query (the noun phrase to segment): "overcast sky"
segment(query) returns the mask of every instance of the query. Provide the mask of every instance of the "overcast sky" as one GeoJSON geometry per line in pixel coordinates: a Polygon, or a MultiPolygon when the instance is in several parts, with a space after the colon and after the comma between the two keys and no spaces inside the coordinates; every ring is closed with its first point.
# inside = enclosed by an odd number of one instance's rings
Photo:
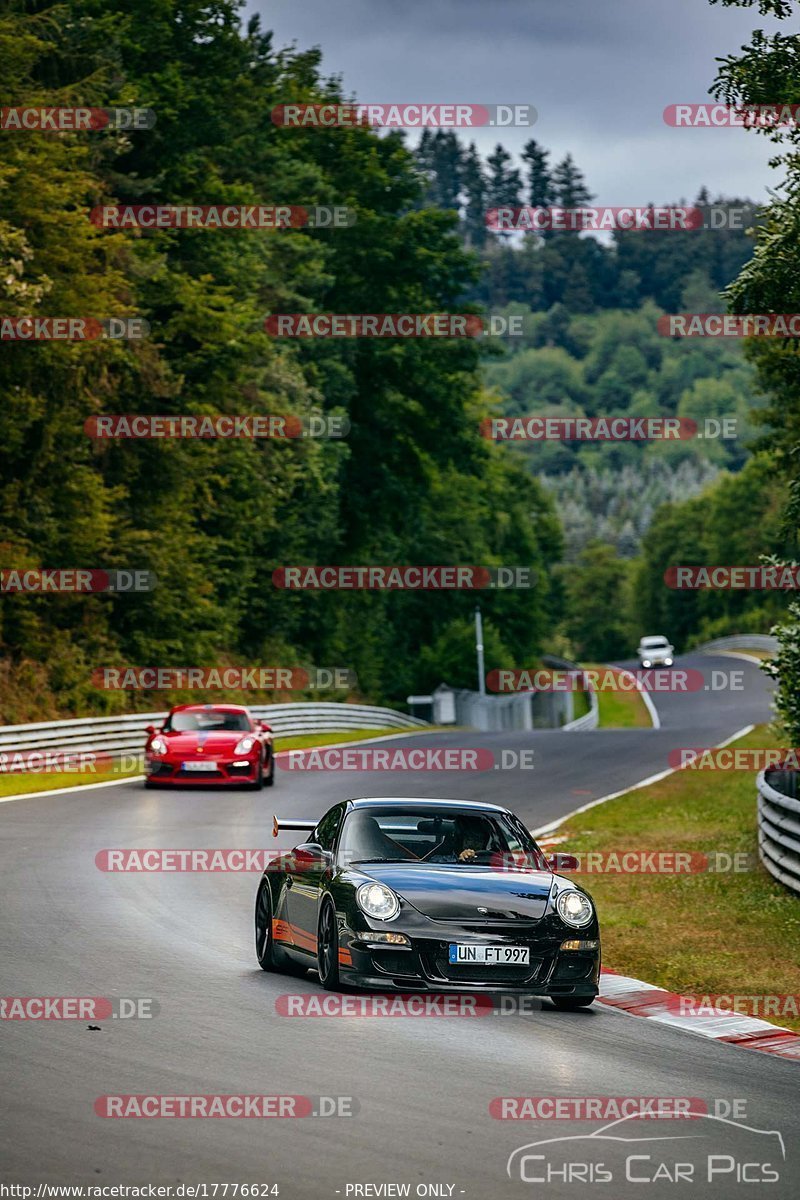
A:
{"type": "Polygon", "coordinates": [[[668,103],[705,101],[716,70],[715,59],[737,51],[756,27],[795,33],[798,24],[760,17],[756,10],[710,6],[706,0],[399,0],[249,0],[248,9],[261,13],[263,27],[275,30],[275,45],[322,46],[324,74],[341,74],[346,92],[365,102],[415,102],[530,103],[539,111],[533,130],[467,131],[485,155],[499,139],[513,153],[532,135],[553,153],[553,162],[570,150],[600,203],[617,205],[692,199],[704,183],[712,193],[761,199],[781,178],[766,165],[775,147],[763,136],[737,129],[673,129],[664,125],[661,112],[668,103]]]}

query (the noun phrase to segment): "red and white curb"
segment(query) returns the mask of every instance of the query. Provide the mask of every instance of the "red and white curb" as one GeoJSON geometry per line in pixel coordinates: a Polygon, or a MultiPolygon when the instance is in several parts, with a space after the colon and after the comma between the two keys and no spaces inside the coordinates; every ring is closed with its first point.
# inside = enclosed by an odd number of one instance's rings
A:
{"type": "Polygon", "coordinates": [[[800,1035],[763,1020],[718,1009],[706,1016],[682,1016],[676,1010],[680,1004],[680,996],[637,979],[603,968],[601,974],[599,1002],[637,1017],[647,1018],[693,1034],[790,1059],[800,1061],[800,1035]]]}

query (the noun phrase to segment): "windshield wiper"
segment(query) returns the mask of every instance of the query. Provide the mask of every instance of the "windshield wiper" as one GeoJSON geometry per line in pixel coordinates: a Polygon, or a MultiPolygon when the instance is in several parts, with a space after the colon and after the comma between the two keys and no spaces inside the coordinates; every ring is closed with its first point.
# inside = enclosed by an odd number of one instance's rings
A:
{"type": "Polygon", "coordinates": [[[414,863],[420,860],[401,858],[397,859],[379,858],[367,858],[369,859],[350,860],[350,865],[357,865],[375,863],[379,864],[402,863],[414,863]]]}

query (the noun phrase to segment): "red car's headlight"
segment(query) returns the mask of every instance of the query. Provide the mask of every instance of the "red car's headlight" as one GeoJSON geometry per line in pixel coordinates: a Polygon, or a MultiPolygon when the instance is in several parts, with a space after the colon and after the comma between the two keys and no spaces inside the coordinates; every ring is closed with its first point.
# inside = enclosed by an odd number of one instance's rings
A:
{"type": "Polygon", "coordinates": [[[248,754],[254,747],[257,739],[252,735],[245,735],[237,744],[233,751],[234,755],[248,754]]]}
{"type": "Polygon", "coordinates": [[[156,735],[151,742],[149,748],[150,752],[157,755],[163,755],[167,753],[168,748],[164,739],[156,735]]]}

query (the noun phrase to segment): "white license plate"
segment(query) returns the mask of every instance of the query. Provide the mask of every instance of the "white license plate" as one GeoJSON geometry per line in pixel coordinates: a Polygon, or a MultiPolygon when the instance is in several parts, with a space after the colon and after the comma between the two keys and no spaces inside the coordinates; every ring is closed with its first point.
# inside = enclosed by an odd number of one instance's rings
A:
{"type": "Polygon", "coordinates": [[[217,767],[216,761],[199,760],[201,761],[184,761],[182,764],[182,770],[189,772],[201,772],[216,771],[217,767]]]}
{"type": "Polygon", "coordinates": [[[496,945],[449,944],[449,963],[457,965],[479,964],[492,965],[520,965],[529,964],[530,958],[530,951],[528,947],[496,945]]]}

